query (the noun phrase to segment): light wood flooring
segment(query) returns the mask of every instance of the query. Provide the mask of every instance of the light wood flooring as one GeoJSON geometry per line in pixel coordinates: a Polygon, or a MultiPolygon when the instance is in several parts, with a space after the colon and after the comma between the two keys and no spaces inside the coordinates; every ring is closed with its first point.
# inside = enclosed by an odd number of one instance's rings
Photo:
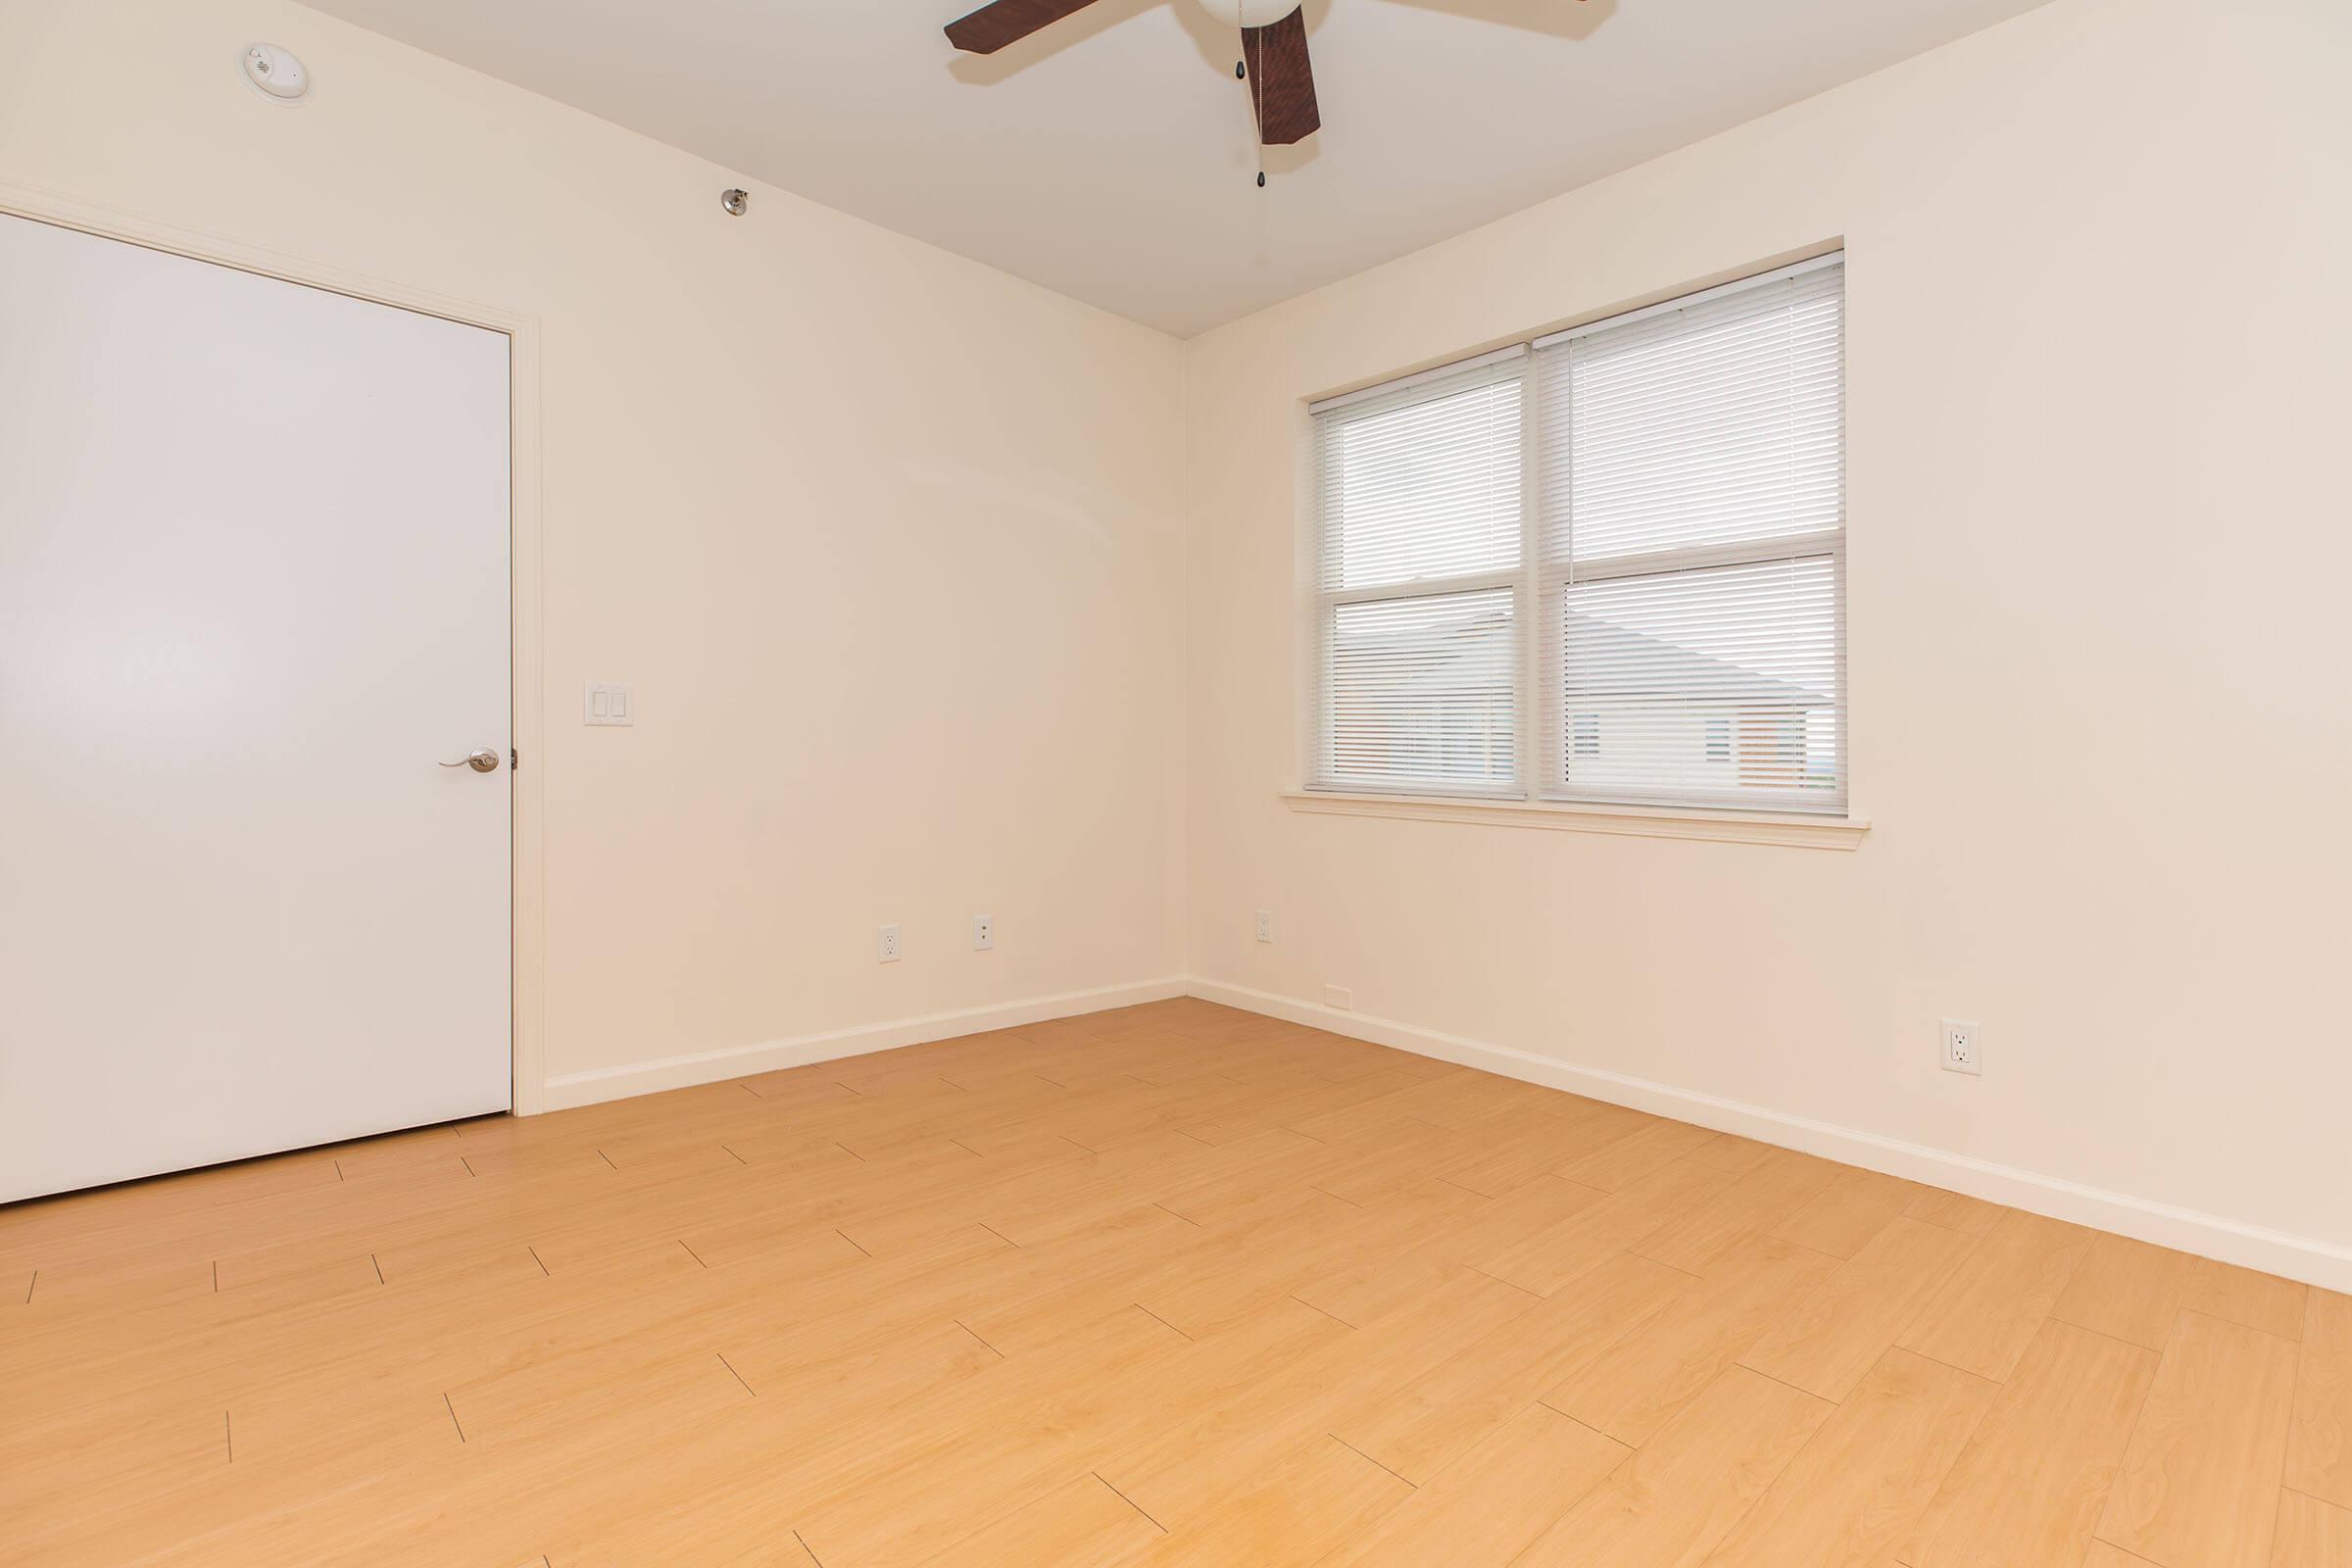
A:
{"type": "Polygon", "coordinates": [[[2352,1565],[2352,1298],[1681,1124],[1187,1000],[996,1033],[520,1121],[489,1119],[0,1210],[0,1561],[15,1564],[787,1565],[791,1568],[1405,1565],[1640,1568],[2341,1568],[2352,1565]]]}

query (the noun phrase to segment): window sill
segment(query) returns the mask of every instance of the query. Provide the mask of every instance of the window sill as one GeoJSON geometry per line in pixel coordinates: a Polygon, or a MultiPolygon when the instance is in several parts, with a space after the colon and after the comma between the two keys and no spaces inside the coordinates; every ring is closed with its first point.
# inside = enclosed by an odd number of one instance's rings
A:
{"type": "Polygon", "coordinates": [[[1281,792],[1292,810],[1307,813],[1485,824],[1562,831],[1772,845],[1851,852],[1871,828],[1867,818],[1547,801],[1489,800],[1298,790],[1281,792]]]}

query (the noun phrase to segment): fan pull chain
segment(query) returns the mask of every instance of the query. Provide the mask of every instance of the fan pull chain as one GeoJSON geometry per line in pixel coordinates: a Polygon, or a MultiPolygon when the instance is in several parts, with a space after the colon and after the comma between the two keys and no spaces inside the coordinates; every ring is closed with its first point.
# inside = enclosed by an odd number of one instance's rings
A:
{"type": "MultiPolygon", "coordinates": [[[[1267,180],[1263,156],[1264,147],[1260,125],[1259,105],[1262,89],[1262,85],[1251,87],[1251,122],[1257,166],[1255,184],[1260,189],[1266,188],[1267,180]]],[[[1249,30],[1237,0],[1237,24],[1245,57],[1249,47],[1249,30]]],[[[1237,79],[1249,80],[1244,60],[1237,60],[1236,69],[1237,79]]]]}

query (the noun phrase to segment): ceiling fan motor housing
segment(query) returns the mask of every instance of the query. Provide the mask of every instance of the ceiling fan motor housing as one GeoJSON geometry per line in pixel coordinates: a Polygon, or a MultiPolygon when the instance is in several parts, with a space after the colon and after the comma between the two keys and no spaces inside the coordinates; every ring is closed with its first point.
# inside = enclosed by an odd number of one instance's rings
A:
{"type": "Polygon", "coordinates": [[[1194,0],[1199,9],[1213,22],[1229,26],[1253,27],[1266,25],[1278,21],[1299,8],[1299,0],[1194,0]]]}

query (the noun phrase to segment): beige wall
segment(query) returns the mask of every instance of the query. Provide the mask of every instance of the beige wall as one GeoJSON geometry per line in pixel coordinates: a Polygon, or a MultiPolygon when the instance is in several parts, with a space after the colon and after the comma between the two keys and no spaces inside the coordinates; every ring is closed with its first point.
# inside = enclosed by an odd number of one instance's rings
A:
{"type": "MultiPolygon", "coordinates": [[[[0,178],[538,318],[543,369],[546,756],[547,888],[546,1071],[556,1079],[685,1054],[1169,976],[1182,968],[1174,902],[1180,565],[1178,352],[1173,340],[290,4],[268,0],[7,0],[0,4],[0,178]],[[292,110],[266,103],[237,77],[236,51],[258,37],[295,49],[316,74],[315,100],[292,110]],[[588,678],[635,682],[635,728],[582,728],[579,689],[588,678]],[[902,923],[907,956],[877,964],[875,926],[902,923]],[[970,953],[966,920],[996,915],[998,950],[970,953]],[[717,193],[738,182],[754,189],[750,216],[725,218],[717,193]]],[[[649,1086],[623,1077],[589,1094],[649,1086]]]]}
{"type": "Polygon", "coordinates": [[[1319,1004],[1326,983],[1351,987],[1356,1012],[1851,1131],[1850,1155],[1886,1139],[1988,1163],[2136,1200],[2352,1247],[2345,1125],[2352,1086],[2343,987],[2352,970],[2352,660],[2344,606],[2352,544],[2343,452],[2352,412],[2352,15],[2335,0],[2062,0],[2059,4],[1535,209],[1191,341],[1186,356],[1198,493],[1191,647],[1193,971],[1211,980],[1319,1004]],[[1856,853],[1296,814],[1277,796],[1294,775],[1294,480],[1299,401],[1842,237],[1849,253],[1849,591],[1854,804],[1877,823],[1856,853]],[[1981,1080],[1936,1070],[1937,1017],[1980,1020],[1987,1047],[1981,1080]],[[1276,912],[1277,944],[1252,941],[1255,908],[1276,912]]]}

